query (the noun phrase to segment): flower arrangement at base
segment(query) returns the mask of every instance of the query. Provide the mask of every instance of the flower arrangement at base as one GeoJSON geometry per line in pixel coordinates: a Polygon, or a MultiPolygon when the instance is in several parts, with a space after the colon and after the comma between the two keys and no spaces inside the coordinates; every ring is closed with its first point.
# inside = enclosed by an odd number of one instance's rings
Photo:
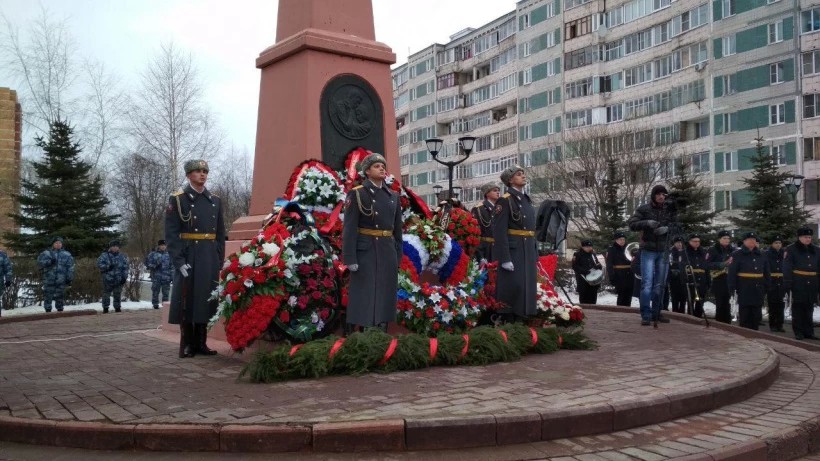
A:
{"type": "Polygon", "coordinates": [[[310,213],[320,234],[326,238],[337,254],[341,250],[342,216],[342,205],[345,198],[345,190],[341,179],[335,171],[324,163],[318,160],[313,159],[301,163],[294,170],[288,183],[285,194],[285,199],[299,204],[301,208],[310,213]]]}
{"type": "Polygon", "coordinates": [[[238,252],[228,258],[220,274],[220,281],[214,295],[218,302],[217,314],[211,319],[211,326],[221,317],[225,320],[226,338],[233,350],[241,351],[266,332],[277,332],[297,342],[304,342],[329,334],[331,325],[339,316],[340,291],[336,279],[336,270],[332,253],[315,228],[307,224],[306,212],[292,203],[278,211],[275,218],[253,239],[243,244],[238,252]]]}
{"type": "Polygon", "coordinates": [[[462,250],[461,246],[441,230],[424,219],[408,226],[403,235],[403,256],[399,270],[397,313],[397,322],[414,332],[426,335],[434,335],[444,332],[463,332],[476,326],[485,305],[494,302],[486,297],[484,286],[487,280],[487,273],[462,250]],[[437,275],[441,286],[420,281],[420,275],[426,271],[437,275]],[[441,249],[435,253],[437,260],[430,256],[429,248],[441,249]]]}
{"type": "Polygon", "coordinates": [[[583,325],[584,313],[580,307],[567,302],[560,298],[556,293],[552,284],[548,278],[539,275],[536,303],[538,313],[535,320],[544,325],[554,325],[560,327],[578,327],[583,325]]]}
{"type": "Polygon", "coordinates": [[[334,336],[304,344],[288,345],[266,352],[259,352],[241,371],[240,377],[247,376],[253,382],[267,383],[292,379],[317,378],[329,375],[360,375],[371,371],[386,372],[421,369],[432,366],[483,365],[496,362],[511,362],[531,353],[545,354],[564,349],[589,350],[597,348],[597,344],[579,331],[559,331],[555,328],[537,328],[516,324],[509,324],[498,328],[483,326],[472,330],[465,334],[441,334],[434,338],[412,333],[393,337],[377,329],[369,329],[361,333],[357,332],[344,339],[334,336]]]}
{"type": "Polygon", "coordinates": [[[449,222],[445,231],[466,251],[469,256],[472,256],[480,241],[480,229],[478,226],[478,222],[474,216],[469,212],[457,207],[452,207],[450,211],[449,222]]]}

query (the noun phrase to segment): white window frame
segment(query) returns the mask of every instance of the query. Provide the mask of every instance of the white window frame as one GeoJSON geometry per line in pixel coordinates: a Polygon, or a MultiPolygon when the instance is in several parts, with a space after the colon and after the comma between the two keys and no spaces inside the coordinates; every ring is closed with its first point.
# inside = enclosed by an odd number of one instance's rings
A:
{"type": "Polygon", "coordinates": [[[771,44],[779,43],[784,40],[783,35],[783,22],[781,21],[775,22],[777,23],[768,24],[768,43],[771,44]]]}
{"type": "Polygon", "coordinates": [[[723,37],[721,41],[722,47],[722,56],[724,57],[731,56],[736,54],[736,36],[735,34],[723,37]]]}
{"type": "Polygon", "coordinates": [[[803,76],[813,75],[819,73],[820,73],[820,50],[811,50],[801,54],[801,72],[803,76]],[[811,68],[811,72],[806,73],[806,58],[809,57],[811,68]]]}
{"type": "Polygon", "coordinates": [[[809,10],[802,11],[800,17],[800,26],[801,34],[806,34],[815,32],[820,31],[820,7],[816,7],[809,10]],[[803,16],[805,13],[809,13],[811,19],[807,22],[811,25],[811,29],[805,30],[803,28],[804,23],[803,16]]]}
{"type": "Polygon", "coordinates": [[[723,134],[731,133],[732,131],[731,120],[731,114],[729,113],[723,113],[725,114],[721,114],[721,115],[723,119],[723,134]]]}
{"type": "Polygon", "coordinates": [[[775,63],[770,64],[770,85],[776,85],[784,82],[784,77],[785,65],[783,61],[775,63]]]}
{"type": "Polygon", "coordinates": [[[770,126],[785,124],[785,105],[784,103],[769,105],[769,118],[770,126]]]}
{"type": "Polygon", "coordinates": [[[735,0],[721,0],[721,4],[722,18],[730,17],[735,15],[735,0]],[[727,9],[729,10],[727,14],[727,9]]]}
{"type": "Polygon", "coordinates": [[[787,165],[786,154],[784,145],[772,145],[771,150],[772,162],[774,166],[783,166],[787,165]]]}
{"type": "Polygon", "coordinates": [[[724,167],[723,172],[733,172],[738,171],[738,151],[733,151],[731,152],[723,152],[724,160],[724,167]]]}
{"type": "Polygon", "coordinates": [[[528,85],[532,83],[532,68],[528,68],[523,71],[523,85],[528,85]]]}

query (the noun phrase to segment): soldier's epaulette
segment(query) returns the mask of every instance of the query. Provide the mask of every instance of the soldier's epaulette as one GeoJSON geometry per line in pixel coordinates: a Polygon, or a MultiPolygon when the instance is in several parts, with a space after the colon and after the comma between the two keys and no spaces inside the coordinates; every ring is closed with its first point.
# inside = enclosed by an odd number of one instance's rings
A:
{"type": "Polygon", "coordinates": [[[356,190],[364,188],[364,186],[363,185],[359,185],[354,187],[350,190],[356,190]]]}
{"type": "Polygon", "coordinates": [[[173,196],[178,196],[184,194],[184,191],[180,190],[178,191],[177,191],[171,194],[173,196]]]}
{"type": "Polygon", "coordinates": [[[502,197],[504,198],[508,198],[510,197],[510,193],[509,192],[505,192],[502,197]]]}

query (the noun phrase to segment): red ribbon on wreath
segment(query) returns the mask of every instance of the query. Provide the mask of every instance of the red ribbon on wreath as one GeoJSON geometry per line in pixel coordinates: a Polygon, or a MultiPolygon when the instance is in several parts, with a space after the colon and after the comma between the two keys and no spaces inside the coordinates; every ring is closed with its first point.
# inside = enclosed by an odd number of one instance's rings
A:
{"type": "Polygon", "coordinates": [[[329,353],[329,359],[332,359],[338,352],[342,346],[345,341],[345,338],[339,338],[334,344],[331,349],[329,353]]]}
{"type": "Polygon", "coordinates": [[[558,337],[558,343],[559,349],[562,346],[563,342],[563,338],[560,334],[558,337]]]}
{"type": "Polygon", "coordinates": [[[291,348],[289,353],[289,357],[291,357],[305,344],[298,344],[296,345],[295,345],[291,348]]]}
{"type": "Polygon", "coordinates": [[[438,345],[438,341],[437,338],[430,338],[430,345],[429,343],[430,350],[429,355],[430,353],[430,361],[432,362],[435,358],[437,354],[438,345]]]}
{"type": "Polygon", "coordinates": [[[502,330],[498,330],[504,341],[506,343],[508,342],[508,338],[506,332],[502,330]]]}
{"type": "Polygon", "coordinates": [[[465,343],[461,352],[461,354],[460,358],[464,358],[466,355],[468,351],[470,337],[466,334],[464,334],[463,337],[465,343]]]}
{"type": "Polygon", "coordinates": [[[383,357],[377,364],[380,366],[382,366],[386,364],[392,356],[396,350],[398,341],[397,338],[393,338],[390,343],[383,357]]]}
{"type": "Polygon", "coordinates": [[[534,346],[537,344],[538,340],[538,336],[536,330],[533,328],[531,327],[529,328],[531,333],[532,345],[534,346]]]}

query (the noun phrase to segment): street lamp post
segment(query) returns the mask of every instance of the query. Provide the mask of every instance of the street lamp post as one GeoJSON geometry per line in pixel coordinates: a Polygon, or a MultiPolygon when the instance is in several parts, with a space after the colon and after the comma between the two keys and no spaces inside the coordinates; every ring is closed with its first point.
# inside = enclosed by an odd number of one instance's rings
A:
{"type": "Polygon", "coordinates": [[[797,195],[802,185],[802,183],[805,177],[801,175],[796,175],[792,174],[787,177],[784,186],[787,192],[791,195],[793,200],[792,204],[793,206],[793,215],[796,213],[797,195]]]}
{"type": "Polygon", "coordinates": [[[426,142],[427,149],[430,153],[435,161],[447,167],[448,169],[448,199],[453,198],[453,172],[455,166],[467,160],[472,152],[476,138],[471,136],[466,136],[458,139],[460,145],[464,155],[464,158],[456,161],[447,161],[439,159],[438,155],[441,150],[443,144],[442,140],[437,138],[427,139],[426,142]]]}

